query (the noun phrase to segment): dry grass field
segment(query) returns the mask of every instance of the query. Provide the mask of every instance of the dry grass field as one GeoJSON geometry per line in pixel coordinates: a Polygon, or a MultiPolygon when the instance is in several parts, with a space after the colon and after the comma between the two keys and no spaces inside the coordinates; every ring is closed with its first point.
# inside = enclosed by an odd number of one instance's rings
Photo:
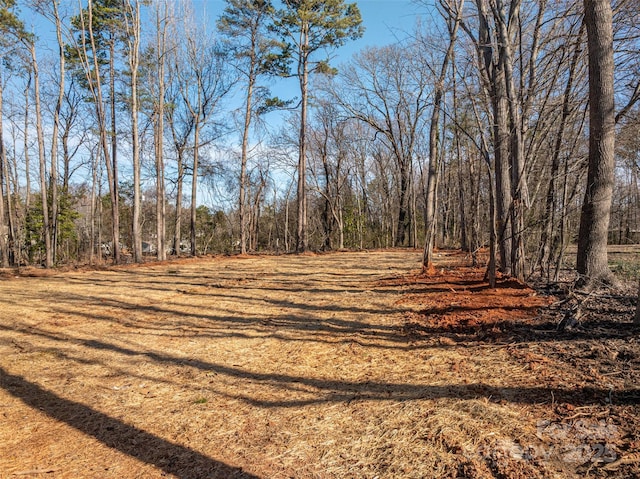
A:
{"type": "Polygon", "coordinates": [[[507,478],[640,477],[640,329],[631,324],[632,298],[622,295],[591,307],[592,325],[559,334],[554,328],[562,314],[557,300],[513,281],[502,281],[494,291],[483,282],[483,271],[469,268],[463,255],[441,252],[435,276],[419,274],[420,254],[404,250],[320,255],[204,258],[142,265],[47,273],[37,269],[0,278],[0,477],[5,478],[319,478],[507,478]]]}

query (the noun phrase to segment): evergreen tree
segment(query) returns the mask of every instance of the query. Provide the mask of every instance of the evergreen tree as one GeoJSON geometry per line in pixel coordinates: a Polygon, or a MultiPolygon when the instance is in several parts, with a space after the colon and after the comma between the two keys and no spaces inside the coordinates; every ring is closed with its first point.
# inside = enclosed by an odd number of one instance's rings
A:
{"type": "Polygon", "coordinates": [[[227,0],[227,6],[218,22],[218,28],[227,38],[226,46],[230,51],[237,67],[244,78],[246,91],[244,110],[244,121],[242,131],[241,162],[239,185],[239,199],[240,245],[241,253],[245,254],[247,250],[247,226],[248,220],[246,195],[247,179],[247,166],[249,151],[249,136],[256,103],[255,96],[264,99],[262,110],[265,104],[274,105],[278,102],[268,98],[268,90],[258,84],[259,77],[284,72],[284,65],[277,53],[277,49],[283,47],[282,43],[270,37],[267,28],[274,10],[270,0],[227,0]]]}
{"type": "Polygon", "coordinates": [[[118,172],[117,149],[116,94],[116,57],[122,44],[125,18],[123,0],[89,0],[87,7],[71,20],[76,33],[74,44],[67,49],[67,56],[72,66],[83,85],[90,91],[95,107],[99,130],[101,147],[104,158],[109,184],[111,201],[113,257],[116,263],[120,262],[118,172]],[[110,110],[110,118],[108,122],[104,105],[103,86],[108,86],[110,110]],[[110,129],[106,127],[110,121],[110,129]]]}
{"type": "Polygon", "coordinates": [[[309,94],[309,75],[315,73],[335,73],[336,70],[329,66],[330,57],[326,56],[315,60],[316,55],[322,52],[330,51],[343,45],[347,40],[360,38],[364,32],[360,11],[355,3],[346,4],[344,0],[283,0],[284,7],[276,12],[273,29],[285,43],[280,57],[289,61],[289,66],[295,68],[293,72],[289,69],[289,75],[298,79],[301,95],[300,106],[300,119],[298,143],[298,183],[297,192],[298,220],[296,240],[296,252],[303,252],[308,248],[307,231],[306,162],[307,139],[306,135],[309,94]]]}

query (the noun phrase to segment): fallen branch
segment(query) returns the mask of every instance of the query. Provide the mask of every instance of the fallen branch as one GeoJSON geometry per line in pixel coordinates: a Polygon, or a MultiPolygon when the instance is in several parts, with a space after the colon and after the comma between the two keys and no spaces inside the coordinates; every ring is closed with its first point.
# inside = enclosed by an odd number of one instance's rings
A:
{"type": "Polygon", "coordinates": [[[37,469],[21,471],[15,472],[10,475],[14,476],[27,475],[44,474],[47,474],[56,472],[60,470],[59,468],[55,469],[51,468],[47,469],[37,469]]]}
{"type": "Polygon", "coordinates": [[[557,326],[557,331],[562,332],[569,329],[574,329],[580,326],[580,321],[583,316],[583,312],[582,308],[587,301],[594,296],[595,290],[585,293],[579,291],[569,291],[567,299],[563,300],[561,304],[561,307],[567,304],[573,303],[572,307],[566,311],[563,318],[557,326]],[[583,296],[581,299],[578,295],[583,296]]]}
{"type": "Polygon", "coordinates": [[[602,467],[601,469],[609,471],[614,471],[618,469],[623,465],[639,463],[640,461],[640,453],[633,453],[635,454],[630,454],[623,457],[602,467]]]}

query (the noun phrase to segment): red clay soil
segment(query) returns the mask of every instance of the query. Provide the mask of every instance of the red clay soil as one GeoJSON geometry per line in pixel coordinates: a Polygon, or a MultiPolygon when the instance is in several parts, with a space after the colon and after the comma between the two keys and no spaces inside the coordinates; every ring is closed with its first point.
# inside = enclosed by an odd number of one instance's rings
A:
{"type": "Polygon", "coordinates": [[[433,274],[419,274],[409,275],[401,280],[406,284],[411,284],[412,291],[404,296],[403,301],[422,308],[409,316],[406,326],[407,332],[420,336],[447,335],[490,332],[493,340],[499,339],[499,332],[507,325],[525,324],[539,315],[540,308],[548,306],[554,301],[553,297],[539,295],[536,291],[512,278],[498,279],[495,288],[490,288],[483,269],[463,266],[437,268],[433,274]]]}

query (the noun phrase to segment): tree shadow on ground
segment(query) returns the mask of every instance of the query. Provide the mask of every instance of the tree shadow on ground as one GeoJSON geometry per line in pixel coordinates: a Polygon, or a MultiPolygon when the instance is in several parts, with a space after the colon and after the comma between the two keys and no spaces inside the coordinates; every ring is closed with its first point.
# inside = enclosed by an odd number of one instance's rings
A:
{"type": "Polygon", "coordinates": [[[0,367],[0,387],[29,407],[43,412],[53,419],[65,423],[79,431],[98,440],[107,446],[183,479],[217,478],[224,479],[258,479],[258,477],[208,457],[192,449],[169,441],[131,425],[127,424],[78,402],[63,398],[19,376],[9,374],[0,367]]]}
{"type": "MultiPolygon", "coordinates": [[[[86,348],[105,351],[124,356],[143,356],[156,363],[168,366],[186,366],[208,373],[214,373],[231,379],[268,387],[274,391],[289,392],[284,400],[279,393],[277,399],[265,400],[245,394],[216,392],[258,407],[271,408],[292,407],[328,403],[350,403],[357,400],[384,401],[402,401],[451,398],[466,400],[470,399],[485,398],[495,402],[507,401],[517,404],[540,404],[551,400],[567,402],[580,406],[605,404],[612,401],[619,405],[640,403],[640,389],[634,388],[619,390],[589,386],[575,387],[529,387],[507,386],[503,387],[480,383],[442,385],[371,381],[351,381],[332,378],[319,378],[273,372],[250,371],[239,367],[145,350],[134,349],[96,339],[75,339],[50,336],[53,340],[74,342],[86,348]],[[306,389],[302,394],[298,394],[302,385],[306,389]]],[[[79,408],[85,408],[96,414],[100,414],[82,405],[67,401],[79,408]]],[[[157,441],[166,441],[149,435],[157,441]]]]}
{"type": "Polygon", "coordinates": [[[559,342],[589,340],[622,339],[637,337],[640,333],[640,326],[632,323],[607,319],[603,320],[593,320],[573,329],[562,331],[558,329],[558,321],[554,318],[542,316],[535,319],[487,321],[475,324],[471,321],[462,320],[456,323],[441,324],[436,320],[430,321],[426,319],[407,321],[403,327],[403,331],[409,340],[415,343],[419,343],[424,340],[434,340],[441,337],[446,337],[457,343],[468,345],[536,343],[545,342],[559,342]]]}

